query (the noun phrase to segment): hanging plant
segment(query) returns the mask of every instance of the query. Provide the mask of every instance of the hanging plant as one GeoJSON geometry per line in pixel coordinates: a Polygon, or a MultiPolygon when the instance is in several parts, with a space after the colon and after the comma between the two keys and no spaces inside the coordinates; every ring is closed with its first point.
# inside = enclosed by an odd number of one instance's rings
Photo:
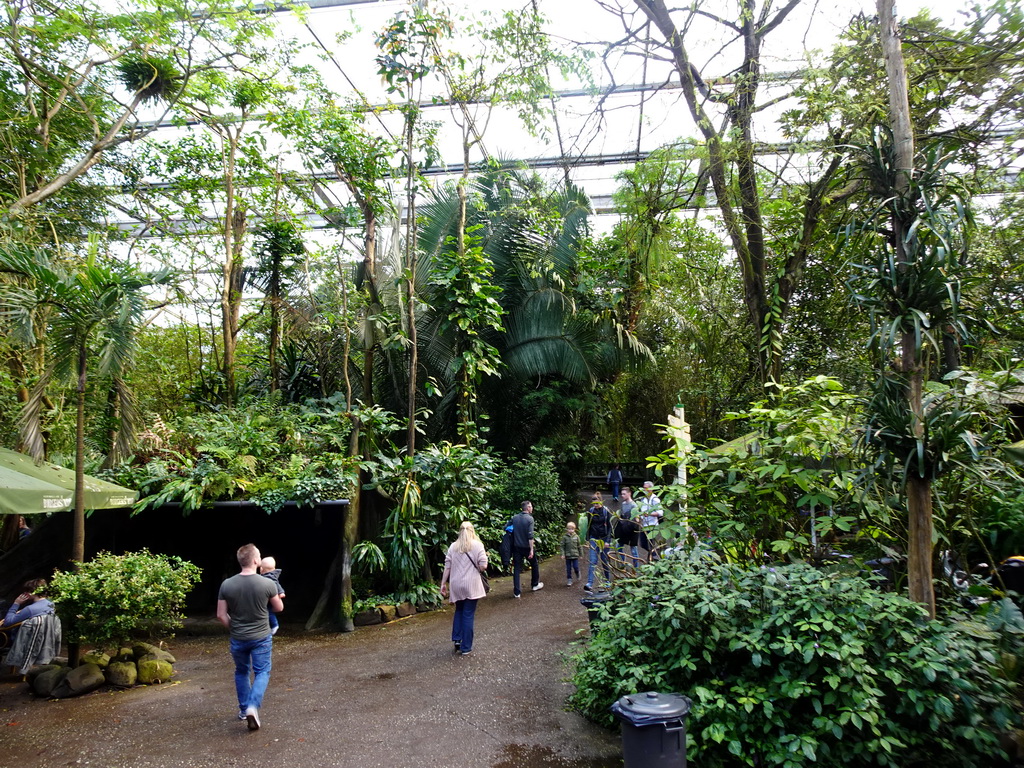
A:
{"type": "Polygon", "coordinates": [[[122,60],[118,65],[119,79],[125,87],[137,94],[144,101],[168,98],[176,93],[181,79],[181,74],[171,59],[163,57],[133,57],[122,60]]]}

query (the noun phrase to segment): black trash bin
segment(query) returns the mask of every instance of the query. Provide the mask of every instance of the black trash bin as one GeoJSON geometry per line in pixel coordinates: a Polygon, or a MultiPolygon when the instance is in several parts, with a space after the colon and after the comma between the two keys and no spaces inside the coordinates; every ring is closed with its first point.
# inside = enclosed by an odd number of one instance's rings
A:
{"type": "Polygon", "coordinates": [[[611,599],[611,593],[599,593],[581,599],[580,603],[587,609],[589,626],[593,629],[600,616],[599,606],[603,604],[608,603],[611,599]]]}
{"type": "Polygon", "coordinates": [[[624,768],[686,768],[685,716],[690,712],[691,701],[686,696],[647,692],[622,697],[612,705],[611,710],[620,719],[623,748],[624,768]]]}

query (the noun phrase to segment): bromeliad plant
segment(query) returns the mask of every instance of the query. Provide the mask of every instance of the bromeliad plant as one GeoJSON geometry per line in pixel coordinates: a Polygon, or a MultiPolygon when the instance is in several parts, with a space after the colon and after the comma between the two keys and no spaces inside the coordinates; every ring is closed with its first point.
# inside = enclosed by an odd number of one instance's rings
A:
{"type": "Polygon", "coordinates": [[[683,692],[694,700],[687,725],[687,755],[694,763],[711,768],[739,766],[887,766],[893,768],[920,766],[980,767],[994,765],[1002,755],[998,737],[1019,723],[1015,684],[1006,675],[1005,658],[1019,658],[1019,610],[1012,635],[999,629],[1015,607],[1004,602],[996,623],[929,621],[920,606],[901,596],[882,592],[864,578],[817,569],[805,564],[751,568],[725,563],[698,548],[689,554],[666,557],[645,567],[638,578],[620,581],[612,611],[607,609],[592,639],[575,658],[571,704],[592,719],[611,725],[609,706],[620,696],[647,690],[683,692]],[[1011,654],[999,645],[1009,641],[1016,645],[1011,654]]]}

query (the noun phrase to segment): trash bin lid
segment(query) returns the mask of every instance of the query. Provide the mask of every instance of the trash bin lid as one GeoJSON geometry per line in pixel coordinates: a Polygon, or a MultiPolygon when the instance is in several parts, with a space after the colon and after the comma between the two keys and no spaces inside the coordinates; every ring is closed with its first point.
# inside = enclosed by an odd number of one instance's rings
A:
{"type": "Polygon", "coordinates": [[[653,692],[645,692],[622,697],[612,705],[611,709],[614,714],[638,726],[669,722],[679,720],[687,715],[692,702],[686,696],[653,692]]]}

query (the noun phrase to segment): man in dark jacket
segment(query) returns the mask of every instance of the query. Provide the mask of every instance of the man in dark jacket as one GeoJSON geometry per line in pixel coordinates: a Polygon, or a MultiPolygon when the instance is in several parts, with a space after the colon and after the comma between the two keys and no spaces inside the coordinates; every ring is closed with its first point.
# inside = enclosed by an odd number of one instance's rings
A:
{"type": "Polygon", "coordinates": [[[611,513],[603,504],[603,498],[598,491],[593,496],[590,508],[588,512],[588,527],[587,536],[589,548],[589,556],[587,581],[583,588],[585,592],[592,592],[594,582],[596,566],[600,558],[608,585],[611,586],[611,575],[609,555],[610,543],[612,539],[611,520],[611,513]]]}
{"type": "Polygon", "coordinates": [[[532,502],[525,500],[522,504],[522,511],[514,516],[512,520],[513,586],[514,591],[513,598],[521,598],[520,578],[524,557],[528,560],[531,566],[531,578],[532,592],[542,589],[544,585],[540,580],[539,562],[535,554],[534,537],[534,519],[532,515],[533,507],[532,502]]]}

